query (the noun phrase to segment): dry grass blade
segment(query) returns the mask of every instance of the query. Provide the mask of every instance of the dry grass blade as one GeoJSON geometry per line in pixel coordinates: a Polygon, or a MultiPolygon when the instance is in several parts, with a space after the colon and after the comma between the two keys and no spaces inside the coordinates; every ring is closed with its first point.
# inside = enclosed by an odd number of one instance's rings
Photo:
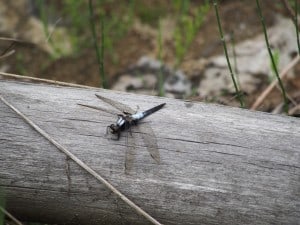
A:
{"type": "Polygon", "coordinates": [[[110,190],[120,198],[140,215],[141,215],[146,219],[153,224],[157,225],[161,225],[162,224],[158,221],[129,199],[112,185],[105,179],[99,174],[83,162],[67,149],[55,140],[47,133],[21,112],[11,104],[8,102],[0,95],[0,100],[17,114],[35,130],[39,133],[57,148],[64,153],[82,168],[107,187],[110,190]]]}
{"type": "Polygon", "coordinates": [[[82,85],[78,84],[75,84],[64,82],[59,81],[51,80],[40,78],[33,77],[20,75],[7,73],[3,72],[0,71],[0,76],[2,76],[8,78],[18,80],[29,80],[33,82],[42,83],[44,83],[58,85],[70,87],[76,87],[80,88],[93,89],[93,87],[89,86],[82,85]]]}
{"type": "Polygon", "coordinates": [[[15,42],[13,42],[1,53],[0,58],[1,59],[5,58],[11,55],[16,51],[12,49],[15,45],[15,42]]]}
{"type": "Polygon", "coordinates": [[[13,38],[1,37],[0,36],[0,40],[7,41],[12,41],[21,43],[34,44],[32,43],[18,39],[13,38]]]}
{"type": "MultiPolygon", "coordinates": [[[[262,103],[264,100],[268,95],[274,88],[277,85],[278,81],[276,78],[268,87],[267,87],[257,99],[251,107],[250,109],[252,110],[256,110],[262,103]]],[[[300,59],[300,57],[298,54],[282,71],[280,74],[280,78],[282,79],[286,76],[288,71],[296,65],[296,63],[298,63],[300,59]]]]}
{"type": "Polygon", "coordinates": [[[6,210],[2,207],[0,205],[0,211],[1,211],[9,218],[16,224],[19,225],[24,225],[22,223],[11,214],[6,210]]]}
{"type": "Polygon", "coordinates": [[[11,50],[9,51],[4,54],[0,56],[0,59],[2,59],[7,57],[15,53],[15,50],[11,50]]]}
{"type": "Polygon", "coordinates": [[[295,115],[297,111],[300,111],[300,104],[297,105],[289,110],[288,115],[292,115],[291,116],[295,115]]]}
{"type": "Polygon", "coordinates": [[[295,15],[292,8],[291,7],[288,1],[289,0],[281,0],[282,3],[285,8],[287,13],[288,13],[288,17],[289,16],[291,20],[294,20],[295,15]]]}

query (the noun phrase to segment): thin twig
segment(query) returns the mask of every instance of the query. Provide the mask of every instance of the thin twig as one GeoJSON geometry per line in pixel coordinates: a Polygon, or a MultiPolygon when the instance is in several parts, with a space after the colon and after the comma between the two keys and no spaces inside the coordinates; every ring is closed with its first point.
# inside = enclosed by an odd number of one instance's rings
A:
{"type": "Polygon", "coordinates": [[[287,12],[290,18],[294,21],[295,14],[294,14],[293,10],[290,5],[288,1],[289,0],[281,0],[281,1],[287,12]]]}
{"type": "Polygon", "coordinates": [[[1,59],[5,58],[15,53],[15,50],[11,50],[1,55],[0,58],[1,59]]]}
{"type": "Polygon", "coordinates": [[[1,59],[4,55],[5,58],[5,55],[10,55],[12,51],[14,53],[13,47],[16,45],[16,42],[13,41],[1,54],[1,59]]]}
{"type": "MultiPolygon", "coordinates": [[[[276,79],[265,89],[257,99],[251,107],[250,109],[252,110],[256,110],[261,104],[268,95],[271,92],[278,82],[278,79],[276,79]]],[[[300,58],[300,57],[298,54],[282,71],[280,75],[281,80],[282,79],[287,75],[288,71],[292,68],[299,62],[300,58]]]]}
{"type": "Polygon", "coordinates": [[[293,10],[288,1],[289,0],[281,0],[285,8],[288,13],[288,14],[295,26],[297,42],[298,50],[298,54],[300,54],[300,49],[299,32],[298,15],[298,0],[294,0],[295,2],[295,8],[293,12],[293,10]]]}
{"type": "Polygon", "coordinates": [[[291,115],[291,116],[295,114],[299,109],[300,112],[300,104],[294,107],[289,110],[289,115],[291,115]]]}
{"type": "Polygon", "coordinates": [[[47,36],[45,41],[46,43],[50,42],[51,44],[50,39],[54,32],[56,27],[57,27],[57,25],[61,20],[61,18],[58,18],[54,24],[53,28],[51,32],[48,32],[48,36],[47,36]]]}
{"type": "Polygon", "coordinates": [[[22,223],[11,214],[6,210],[2,207],[0,205],[0,211],[1,211],[8,217],[18,225],[24,225],[22,223]]]}
{"type": "Polygon", "coordinates": [[[7,37],[0,37],[0,40],[7,41],[12,41],[21,43],[30,44],[35,44],[33,43],[19,39],[7,37]]]}
{"type": "Polygon", "coordinates": [[[12,38],[0,37],[0,40],[7,41],[12,41],[12,43],[1,53],[0,58],[1,59],[5,58],[15,53],[15,50],[11,48],[13,48],[16,44],[16,43],[20,43],[31,44],[33,43],[28,43],[28,42],[12,38]]]}
{"type": "Polygon", "coordinates": [[[33,77],[20,75],[7,73],[3,72],[0,72],[0,76],[17,79],[20,80],[30,80],[32,81],[44,83],[58,85],[71,87],[82,88],[94,89],[94,87],[84,85],[68,83],[67,82],[63,82],[59,81],[51,80],[40,78],[33,77]]]}
{"type": "Polygon", "coordinates": [[[83,162],[67,149],[58,142],[55,140],[47,133],[21,112],[16,108],[8,102],[0,95],[0,100],[4,103],[14,111],[26,122],[35,130],[39,133],[62,152],[64,153],[76,163],[95,178],[103,184],[110,190],[114,193],[119,197],[139,214],[145,217],[148,221],[152,223],[153,224],[160,225],[162,224],[152,217],[146,212],[129,199],[112,185],[105,179],[90,167],[83,162]]]}
{"type": "MultiPolygon", "coordinates": [[[[294,105],[297,105],[297,103],[290,94],[287,93],[287,97],[290,102],[294,105]]],[[[277,82],[276,87],[280,92],[280,88],[277,82]]]]}

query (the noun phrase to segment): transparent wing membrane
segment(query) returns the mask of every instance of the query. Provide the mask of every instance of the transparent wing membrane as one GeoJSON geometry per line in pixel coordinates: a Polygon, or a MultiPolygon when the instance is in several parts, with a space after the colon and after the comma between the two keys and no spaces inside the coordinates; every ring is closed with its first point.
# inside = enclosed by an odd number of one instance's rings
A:
{"type": "MultiPolygon", "coordinates": [[[[136,149],[135,142],[136,144],[134,134],[130,131],[132,130],[128,130],[126,133],[126,144],[127,146],[125,156],[125,173],[128,174],[131,169],[132,169],[134,160],[135,160],[136,149]]],[[[130,127],[129,129],[131,129],[130,127]]]]}
{"type": "Polygon", "coordinates": [[[131,113],[129,114],[134,114],[135,112],[132,108],[127,105],[124,104],[114,100],[107,98],[104,97],[97,94],[95,94],[97,98],[101,99],[104,102],[111,105],[112,106],[117,109],[121,112],[123,113],[124,112],[131,113]]]}
{"type": "MultiPolygon", "coordinates": [[[[160,162],[160,156],[154,132],[149,123],[143,123],[138,126],[131,126],[129,122],[126,128],[126,147],[127,145],[125,156],[125,173],[128,173],[131,169],[133,165],[135,158],[136,151],[135,138],[135,133],[131,133],[131,129],[138,129],[139,133],[140,133],[148,151],[149,151],[151,157],[158,163],[160,162]]],[[[133,114],[137,113],[129,106],[119,102],[102,96],[98,94],[95,94],[97,98],[110,105],[116,109],[112,110],[98,106],[94,106],[82,104],[78,104],[78,105],[102,111],[110,114],[116,116],[121,113],[126,114],[126,113],[133,114]]],[[[164,106],[164,103],[146,111],[145,112],[147,116],[160,109],[164,106]]]]}
{"type": "Polygon", "coordinates": [[[83,104],[78,103],[78,105],[90,108],[101,111],[108,113],[115,116],[116,115],[119,113],[120,112],[118,112],[114,110],[107,109],[102,107],[96,106],[94,106],[83,104]]]}
{"type": "Polygon", "coordinates": [[[150,125],[149,123],[144,123],[137,126],[138,130],[140,131],[144,142],[151,157],[158,163],[160,162],[160,156],[157,143],[156,137],[153,130],[150,125]]]}

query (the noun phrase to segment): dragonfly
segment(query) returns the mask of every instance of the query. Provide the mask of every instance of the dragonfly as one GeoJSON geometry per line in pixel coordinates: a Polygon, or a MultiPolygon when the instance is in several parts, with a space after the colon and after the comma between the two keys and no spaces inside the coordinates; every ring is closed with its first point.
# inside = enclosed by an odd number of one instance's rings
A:
{"type": "Polygon", "coordinates": [[[122,132],[127,131],[127,146],[125,156],[125,172],[128,173],[131,169],[134,161],[135,143],[133,135],[131,130],[134,126],[139,132],[142,136],[144,142],[150,155],[155,161],[156,163],[160,164],[160,156],[154,132],[149,123],[144,123],[137,126],[139,122],[148,116],[156,112],[164,107],[166,103],[163,103],[147,110],[140,112],[136,112],[130,107],[122,103],[102,96],[98,94],[95,94],[97,98],[110,105],[115,108],[114,110],[105,108],[100,106],[95,106],[83,104],[78,103],[78,105],[102,111],[112,115],[117,116],[117,121],[111,125],[107,126],[106,134],[111,133],[109,134],[114,135],[116,140],[119,140],[122,132]]]}

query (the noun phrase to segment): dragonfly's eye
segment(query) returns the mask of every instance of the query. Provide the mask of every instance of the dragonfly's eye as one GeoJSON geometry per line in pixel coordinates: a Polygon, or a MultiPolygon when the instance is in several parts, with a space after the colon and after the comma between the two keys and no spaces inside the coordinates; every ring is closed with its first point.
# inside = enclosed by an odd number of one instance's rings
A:
{"type": "Polygon", "coordinates": [[[112,133],[115,133],[117,130],[117,128],[115,124],[111,124],[109,127],[109,131],[112,133]]]}

